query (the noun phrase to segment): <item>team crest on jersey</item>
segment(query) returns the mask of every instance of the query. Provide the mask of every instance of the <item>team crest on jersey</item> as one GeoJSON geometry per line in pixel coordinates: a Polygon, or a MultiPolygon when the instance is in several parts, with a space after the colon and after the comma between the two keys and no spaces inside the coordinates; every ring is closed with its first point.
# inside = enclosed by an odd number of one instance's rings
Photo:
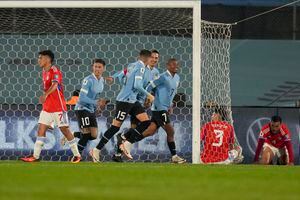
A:
{"type": "Polygon", "coordinates": [[[58,79],[58,75],[56,75],[58,74],[54,75],[54,79],[58,79]]]}

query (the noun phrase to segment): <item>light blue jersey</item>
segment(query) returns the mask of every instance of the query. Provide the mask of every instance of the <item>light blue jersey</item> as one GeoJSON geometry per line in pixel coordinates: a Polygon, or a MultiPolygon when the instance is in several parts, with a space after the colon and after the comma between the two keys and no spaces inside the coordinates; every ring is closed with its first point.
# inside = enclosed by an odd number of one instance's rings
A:
{"type": "Polygon", "coordinates": [[[92,74],[84,78],[83,82],[82,80],[82,85],[79,96],[79,99],[75,107],[75,110],[86,110],[92,113],[95,112],[97,104],[97,102],[100,98],[100,94],[103,90],[104,86],[104,80],[102,76],[99,80],[98,80],[94,74],[92,74]]]}
{"type": "Polygon", "coordinates": [[[149,94],[145,89],[143,86],[143,81],[145,74],[145,66],[143,62],[139,60],[139,61],[129,64],[122,88],[117,97],[116,100],[122,102],[134,103],[137,101],[137,97],[138,93],[142,93],[142,94],[147,96],[149,94]]]}
{"type": "MultiPolygon", "coordinates": [[[[155,80],[159,78],[159,72],[157,68],[153,68],[151,69],[148,65],[145,69],[145,72],[143,82],[143,87],[146,88],[146,87],[149,83],[151,81],[155,80]]],[[[141,93],[140,92],[137,96],[137,101],[138,101],[143,105],[147,96],[145,94],[141,93]]]]}
{"type": "Polygon", "coordinates": [[[155,88],[155,99],[152,106],[151,110],[156,111],[166,111],[172,106],[172,102],[174,97],[177,92],[178,84],[179,86],[180,77],[176,74],[175,73],[174,78],[169,71],[165,71],[167,72],[162,73],[159,78],[153,81],[150,81],[150,83],[147,87],[147,90],[150,91],[155,88]]]}

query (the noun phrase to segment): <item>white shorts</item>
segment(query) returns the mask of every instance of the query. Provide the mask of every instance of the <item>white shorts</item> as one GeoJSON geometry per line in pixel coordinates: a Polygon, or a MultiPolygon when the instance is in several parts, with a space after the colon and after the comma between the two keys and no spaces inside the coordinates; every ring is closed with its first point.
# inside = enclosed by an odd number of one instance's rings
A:
{"type": "Polygon", "coordinates": [[[57,125],[59,127],[68,127],[69,125],[68,119],[67,112],[55,112],[51,113],[44,111],[43,110],[40,114],[39,120],[38,123],[41,124],[47,125],[51,128],[53,128],[54,125],[57,125]]]}
{"type": "Polygon", "coordinates": [[[274,155],[275,156],[277,156],[279,158],[284,155],[287,155],[287,151],[286,148],[282,148],[280,149],[273,146],[267,143],[264,143],[263,148],[264,151],[266,147],[267,148],[270,148],[274,155]]]}

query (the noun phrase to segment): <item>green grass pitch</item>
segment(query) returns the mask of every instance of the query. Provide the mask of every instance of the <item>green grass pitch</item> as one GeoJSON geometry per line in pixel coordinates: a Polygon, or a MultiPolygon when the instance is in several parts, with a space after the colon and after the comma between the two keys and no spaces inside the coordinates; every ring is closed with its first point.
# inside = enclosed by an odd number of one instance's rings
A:
{"type": "Polygon", "coordinates": [[[255,199],[260,200],[300,200],[300,167],[278,166],[262,166],[248,165],[226,166],[214,166],[194,165],[188,164],[184,165],[145,163],[103,163],[99,164],[84,162],[78,164],[74,164],[63,162],[51,162],[29,163],[0,161],[0,176],[1,180],[0,189],[0,200],[36,200],[61,199],[65,200],[70,199],[91,200],[95,199],[100,200],[133,200],[137,199],[148,200],[177,200],[181,199],[188,200],[194,199],[231,200],[251,200],[255,199]]]}

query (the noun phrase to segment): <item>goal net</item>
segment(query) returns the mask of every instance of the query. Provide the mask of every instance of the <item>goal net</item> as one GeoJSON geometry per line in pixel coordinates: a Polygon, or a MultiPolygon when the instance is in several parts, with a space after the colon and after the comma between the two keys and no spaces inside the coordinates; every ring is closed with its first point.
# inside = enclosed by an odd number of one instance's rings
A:
{"type": "Polygon", "coordinates": [[[202,20],[201,33],[201,112],[201,127],[204,129],[201,138],[201,150],[200,148],[202,162],[207,163],[223,163],[224,159],[229,157],[233,162],[237,163],[242,162],[243,158],[242,153],[242,149],[233,130],[232,131],[233,135],[228,135],[226,123],[233,125],[233,121],[231,107],[230,78],[230,44],[232,24],[224,24],[205,21],[202,20]],[[209,122],[213,121],[213,114],[218,113],[224,122],[222,122],[218,125],[206,126],[209,122]]]}
{"type": "MultiPolygon", "coordinates": [[[[137,58],[140,49],[156,49],[160,52],[159,71],[164,72],[167,59],[172,58],[178,59],[180,64],[179,76],[181,80],[177,94],[174,100],[174,107],[171,120],[175,130],[175,140],[178,154],[190,161],[192,160],[192,116],[193,44],[193,10],[189,8],[163,8],[159,9],[143,8],[50,8],[0,8],[0,121],[0,160],[15,160],[22,156],[32,154],[34,143],[36,139],[37,123],[42,106],[38,104],[38,98],[42,93],[41,70],[37,64],[37,53],[42,50],[49,49],[55,53],[55,64],[60,68],[64,76],[65,96],[68,101],[75,89],[80,89],[82,79],[91,73],[91,63],[94,58],[102,58],[107,62],[105,76],[109,76],[126,67],[128,63],[134,62],[137,58]]],[[[217,40],[211,39],[202,42],[203,54],[211,49],[219,54],[207,53],[201,67],[205,66],[201,74],[202,86],[202,102],[209,101],[230,107],[229,71],[228,67],[229,59],[229,34],[220,30],[219,35],[227,35],[217,40]],[[219,65],[223,67],[226,72],[219,73],[221,69],[213,69],[219,65]],[[218,90],[219,85],[222,89],[218,90]]],[[[135,161],[154,162],[165,162],[170,160],[170,155],[167,145],[165,132],[160,128],[158,133],[134,145],[132,154],[135,161]]],[[[115,99],[121,86],[116,83],[110,85],[106,84],[102,96],[111,101],[97,118],[99,131],[98,139],[89,143],[83,155],[84,159],[88,161],[87,152],[99,142],[99,138],[111,124],[114,115],[115,99]]],[[[41,155],[41,160],[66,161],[72,156],[69,147],[60,145],[61,134],[57,127],[47,133],[47,139],[41,155]]],[[[110,161],[115,149],[116,140],[114,137],[104,148],[101,153],[103,161],[110,161]]],[[[69,111],[70,127],[72,131],[78,131],[78,126],[72,106],[68,106],[69,111]]],[[[203,21],[203,37],[213,36],[213,24],[203,21]]],[[[205,109],[200,122],[209,121],[210,109],[205,109]]],[[[120,129],[124,130],[131,125],[128,118],[120,129]]]]}

